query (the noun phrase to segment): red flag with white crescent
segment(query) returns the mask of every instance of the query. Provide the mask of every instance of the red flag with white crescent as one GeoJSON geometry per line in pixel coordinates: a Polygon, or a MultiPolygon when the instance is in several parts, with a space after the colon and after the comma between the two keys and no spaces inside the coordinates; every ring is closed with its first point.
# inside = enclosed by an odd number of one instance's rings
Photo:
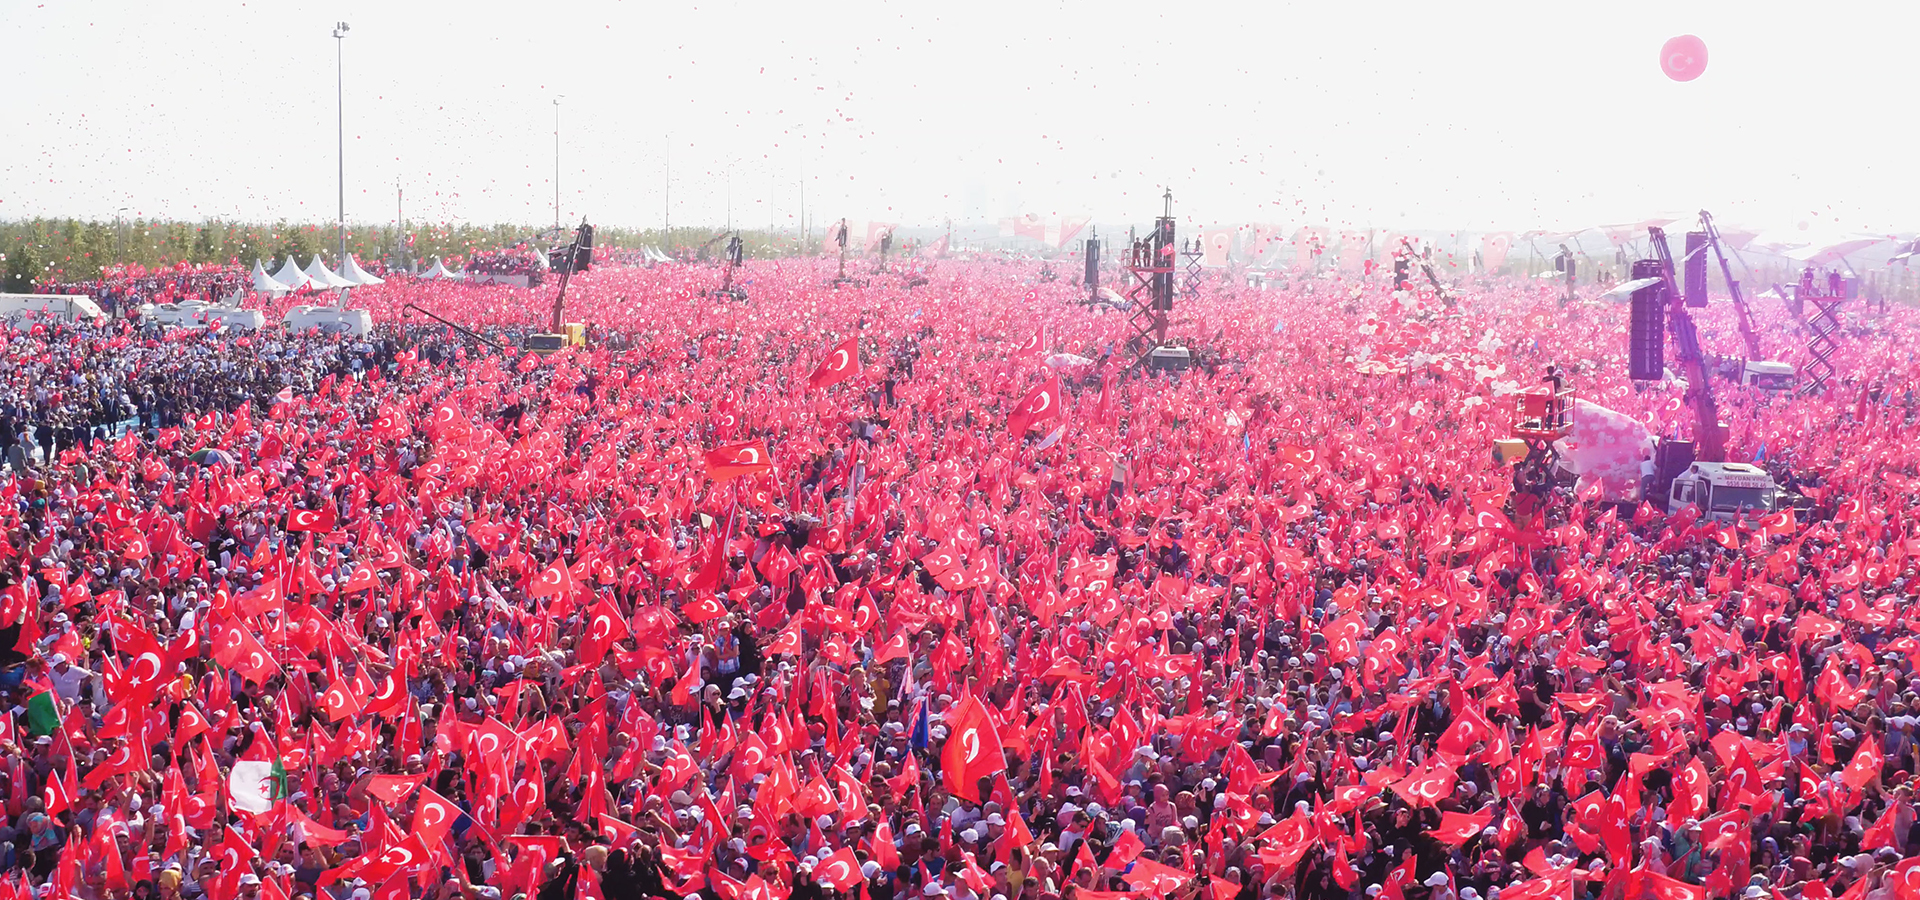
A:
{"type": "Polygon", "coordinates": [[[1028,337],[1015,347],[1011,355],[1015,358],[1022,358],[1037,357],[1044,351],[1046,344],[1046,332],[1044,322],[1036,327],[1028,337]]]}
{"type": "Polygon", "coordinates": [[[945,786],[951,795],[978,803],[977,787],[979,779],[1004,771],[1004,759],[1001,742],[991,717],[982,703],[971,694],[966,694],[948,715],[950,731],[942,751],[942,772],[945,786]]]}
{"type": "Polygon", "coordinates": [[[540,597],[570,594],[577,590],[578,584],[564,560],[556,560],[553,564],[536,574],[529,582],[526,588],[527,595],[531,597],[540,597]]]}
{"type": "Polygon", "coordinates": [[[1009,414],[1008,431],[1017,438],[1022,437],[1036,423],[1059,417],[1061,413],[1062,399],[1059,381],[1057,374],[1049,374],[1047,380],[1027,395],[1009,414]]]}
{"type": "Polygon", "coordinates": [[[822,360],[809,377],[809,389],[821,389],[846,380],[860,371],[860,356],[857,336],[851,336],[835,348],[822,360]]]}
{"type": "Polygon", "coordinates": [[[412,825],[412,832],[420,836],[429,849],[437,848],[463,812],[450,801],[430,788],[423,786],[419,788],[419,796],[412,825]]]}
{"type": "Polygon", "coordinates": [[[326,507],[320,510],[295,509],[288,512],[286,527],[287,531],[327,532],[333,529],[335,522],[335,515],[332,507],[326,507]]]}
{"type": "Polygon", "coordinates": [[[771,462],[764,441],[757,440],[722,444],[707,453],[705,460],[708,474],[713,480],[724,482],[735,478],[771,471],[771,462]]]}

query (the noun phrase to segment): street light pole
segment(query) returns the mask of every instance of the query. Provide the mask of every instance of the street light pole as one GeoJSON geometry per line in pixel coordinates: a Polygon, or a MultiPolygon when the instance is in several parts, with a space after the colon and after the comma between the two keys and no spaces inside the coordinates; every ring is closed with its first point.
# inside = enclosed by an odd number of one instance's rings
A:
{"type": "Polygon", "coordinates": [[[564,95],[554,97],[553,102],[555,110],[555,176],[554,180],[555,190],[554,208],[555,212],[555,226],[556,232],[561,226],[560,203],[560,101],[564,95]]]}
{"type": "Polygon", "coordinates": [[[344,210],[344,139],[343,48],[344,38],[349,30],[348,24],[343,21],[337,23],[333,33],[336,40],[337,82],[337,142],[338,164],[338,230],[339,256],[336,265],[344,265],[346,254],[344,210]]]}

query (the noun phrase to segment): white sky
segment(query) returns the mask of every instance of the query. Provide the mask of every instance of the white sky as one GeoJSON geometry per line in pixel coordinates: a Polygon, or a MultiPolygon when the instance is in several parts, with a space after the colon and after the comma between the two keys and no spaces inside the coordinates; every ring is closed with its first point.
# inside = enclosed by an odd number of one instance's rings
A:
{"type": "Polygon", "coordinates": [[[673,222],[718,225],[727,220],[727,172],[735,226],[796,223],[803,169],[808,216],[922,224],[989,221],[1016,213],[1087,214],[1109,224],[1151,218],[1167,183],[1188,222],[1476,229],[1585,226],[1709,208],[1732,225],[1886,230],[1920,228],[1920,181],[1911,177],[1913,50],[1920,3],[1794,3],[1613,0],[1605,3],[1187,2],[684,2],[447,3],[264,0],[179,3],[0,0],[7,96],[0,136],[0,217],[129,215],[330,221],[336,212],[334,21],[352,25],[345,43],[347,212],[353,222],[391,222],[399,178],[412,220],[536,223],[553,220],[553,96],[562,93],[562,216],[632,226],[659,225],[666,211],[664,158],[671,145],[673,222]],[[1706,75],[1685,85],[1667,80],[1657,65],[1662,42],[1683,32],[1702,36],[1711,51],[1706,75]]]}

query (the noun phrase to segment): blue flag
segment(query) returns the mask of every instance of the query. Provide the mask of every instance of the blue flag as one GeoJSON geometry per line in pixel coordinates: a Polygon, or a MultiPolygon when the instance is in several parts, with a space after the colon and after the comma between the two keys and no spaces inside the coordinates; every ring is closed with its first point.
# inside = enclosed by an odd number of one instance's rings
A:
{"type": "Polygon", "coordinates": [[[927,705],[925,697],[921,697],[916,703],[911,719],[913,723],[910,738],[910,743],[913,749],[923,751],[927,750],[929,739],[929,729],[927,705]]]}

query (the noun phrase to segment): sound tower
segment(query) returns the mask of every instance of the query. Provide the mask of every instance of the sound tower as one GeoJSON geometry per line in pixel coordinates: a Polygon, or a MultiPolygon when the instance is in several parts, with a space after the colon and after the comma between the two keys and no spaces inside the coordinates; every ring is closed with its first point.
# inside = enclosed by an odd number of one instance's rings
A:
{"type": "MultiPolygon", "coordinates": [[[[1630,298],[1629,377],[1634,380],[1657,381],[1663,379],[1666,306],[1667,300],[1664,281],[1634,291],[1630,298]]],[[[1636,280],[1662,277],[1662,268],[1659,260],[1636,260],[1631,267],[1631,277],[1636,280]]]]}
{"type": "Polygon", "coordinates": [[[1091,238],[1085,241],[1085,270],[1083,280],[1083,285],[1091,290],[1097,289],[1098,285],[1100,253],[1101,249],[1099,239],[1091,238]]]}
{"type": "Polygon", "coordinates": [[[1708,304],[1707,275],[1707,249],[1708,235],[1703,231],[1688,231],[1685,237],[1685,255],[1683,271],[1683,296],[1685,305],[1690,308],[1705,308],[1708,304]]]}
{"type": "Polygon", "coordinates": [[[1152,240],[1155,256],[1154,267],[1167,270],[1153,274],[1153,305],[1155,310],[1168,311],[1173,310],[1175,249],[1175,221],[1168,215],[1157,220],[1152,240]]]}
{"type": "Polygon", "coordinates": [[[591,267],[594,227],[584,223],[576,233],[574,242],[549,250],[547,255],[549,267],[557,274],[569,274],[587,271],[591,267]]]}
{"type": "Polygon", "coordinates": [[[583,223],[577,232],[575,254],[572,264],[572,272],[586,272],[592,265],[592,252],[595,228],[589,224],[583,223]]]}

